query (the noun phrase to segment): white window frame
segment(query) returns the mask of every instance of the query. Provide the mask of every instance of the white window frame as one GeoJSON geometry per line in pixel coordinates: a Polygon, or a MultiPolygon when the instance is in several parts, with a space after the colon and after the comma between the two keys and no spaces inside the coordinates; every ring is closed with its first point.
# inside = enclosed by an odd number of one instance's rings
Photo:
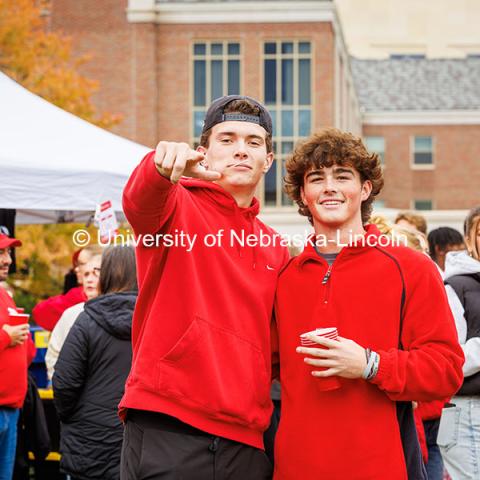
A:
{"type": "Polygon", "coordinates": [[[428,211],[435,210],[435,201],[431,198],[412,198],[410,204],[410,210],[422,212],[424,211],[428,211]],[[431,202],[432,208],[429,210],[417,210],[416,207],[416,202],[420,202],[423,201],[427,201],[431,202]]]}
{"type": "Polygon", "coordinates": [[[282,205],[283,185],[283,174],[282,170],[283,164],[289,154],[281,154],[281,145],[285,142],[292,142],[294,147],[299,139],[307,138],[298,136],[299,120],[299,111],[308,108],[311,113],[311,130],[314,131],[315,121],[315,96],[316,92],[314,87],[315,75],[315,42],[308,38],[264,38],[260,45],[260,83],[262,95],[262,100],[265,104],[264,88],[265,82],[265,60],[275,59],[277,68],[276,83],[277,96],[275,105],[265,105],[276,110],[276,131],[277,135],[273,135],[272,142],[277,144],[278,153],[274,151],[275,158],[271,168],[276,168],[276,198],[275,205],[265,205],[265,179],[261,183],[259,194],[263,210],[267,212],[279,209],[296,211],[296,205],[282,205]],[[282,90],[281,77],[278,73],[281,69],[281,62],[285,59],[293,59],[293,101],[291,105],[283,105],[281,95],[282,90]],[[298,91],[298,74],[299,62],[302,58],[310,60],[310,102],[308,106],[299,104],[298,91]],[[281,133],[281,113],[285,110],[293,110],[293,120],[294,136],[283,137],[281,133]],[[281,49],[282,43],[294,43],[294,53],[282,54],[281,49]],[[264,50],[267,43],[276,43],[276,54],[265,54],[264,50]],[[298,47],[299,43],[310,43],[310,53],[298,53],[298,47]]]}
{"type": "Polygon", "coordinates": [[[240,73],[239,78],[239,84],[240,88],[239,95],[243,94],[244,75],[243,74],[243,58],[244,46],[242,41],[238,39],[211,39],[207,40],[201,39],[193,39],[190,44],[190,112],[189,127],[191,142],[191,146],[199,142],[200,138],[195,136],[194,120],[195,116],[195,112],[202,112],[206,111],[212,102],[211,95],[211,64],[212,60],[220,60],[224,63],[222,65],[223,87],[223,94],[227,96],[228,90],[228,60],[238,60],[240,73]],[[206,102],[205,106],[195,106],[194,64],[195,60],[205,60],[206,64],[206,102]],[[203,44],[208,45],[208,53],[204,55],[195,55],[194,50],[195,44],[203,44]],[[240,54],[228,54],[228,45],[233,43],[239,44],[240,50],[240,54]],[[223,54],[211,54],[211,44],[223,44],[223,54]]]}
{"type": "Polygon", "coordinates": [[[435,137],[430,134],[415,134],[410,136],[410,168],[414,170],[431,170],[435,169],[436,144],[435,137]],[[415,137],[430,137],[432,141],[432,149],[431,153],[432,157],[432,164],[415,164],[414,160],[415,158],[415,137]]]}

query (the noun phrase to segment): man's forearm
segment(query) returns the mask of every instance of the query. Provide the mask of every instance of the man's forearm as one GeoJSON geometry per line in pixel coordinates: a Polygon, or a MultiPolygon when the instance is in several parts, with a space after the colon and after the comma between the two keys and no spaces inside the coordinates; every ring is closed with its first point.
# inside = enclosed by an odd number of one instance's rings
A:
{"type": "Polygon", "coordinates": [[[161,226],[172,210],[173,202],[171,195],[177,187],[159,173],[154,162],[154,156],[155,152],[150,152],[137,167],[131,176],[125,188],[123,195],[123,208],[126,216],[136,233],[153,233],[159,230],[161,226]]]}

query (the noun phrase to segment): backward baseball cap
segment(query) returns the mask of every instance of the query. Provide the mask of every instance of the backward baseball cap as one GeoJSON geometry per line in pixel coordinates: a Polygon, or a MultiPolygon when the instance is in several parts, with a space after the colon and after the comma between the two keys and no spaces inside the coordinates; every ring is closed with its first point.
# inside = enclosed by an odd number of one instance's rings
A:
{"type": "Polygon", "coordinates": [[[244,121],[257,124],[263,127],[269,135],[272,135],[272,121],[271,116],[266,107],[253,98],[247,96],[233,95],[228,95],[217,99],[211,104],[206,114],[203,125],[202,134],[217,124],[229,121],[244,121]],[[246,100],[259,108],[259,115],[246,114],[238,112],[224,113],[225,107],[235,100],[246,100]]]}

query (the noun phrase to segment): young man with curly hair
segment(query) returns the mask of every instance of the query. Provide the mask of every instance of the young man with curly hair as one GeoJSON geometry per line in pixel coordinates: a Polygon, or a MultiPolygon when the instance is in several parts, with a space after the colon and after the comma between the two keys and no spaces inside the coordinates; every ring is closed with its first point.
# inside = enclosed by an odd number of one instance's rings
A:
{"type": "Polygon", "coordinates": [[[275,480],[315,479],[384,480],[423,479],[424,470],[415,430],[403,448],[397,412],[406,412],[409,427],[413,425],[411,403],[395,403],[400,401],[431,400],[451,396],[461,384],[463,355],[456,339],[455,328],[440,276],[430,258],[406,247],[388,244],[374,225],[368,225],[373,201],[383,186],[382,170],[377,155],[368,152],[359,138],[335,129],[326,129],[315,134],[297,147],[286,165],[286,191],[298,205],[300,214],[308,217],[315,231],[302,254],[293,259],[280,275],[275,304],[276,324],[273,334],[274,351],[279,354],[282,391],[282,415],[277,436],[275,480]],[[320,336],[319,328],[336,328],[339,335],[320,336]]]}

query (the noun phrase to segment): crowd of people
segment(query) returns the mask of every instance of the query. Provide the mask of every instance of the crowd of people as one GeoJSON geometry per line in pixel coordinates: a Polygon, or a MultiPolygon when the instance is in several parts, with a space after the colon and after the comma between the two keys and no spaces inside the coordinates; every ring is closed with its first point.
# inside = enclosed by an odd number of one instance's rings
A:
{"type": "MultiPolygon", "coordinates": [[[[447,473],[454,480],[480,478],[480,269],[480,207],[473,208],[466,217],[463,235],[449,226],[429,230],[423,216],[404,211],[393,222],[372,213],[373,203],[383,186],[383,172],[378,156],[367,151],[360,138],[335,129],[323,129],[297,145],[286,164],[285,190],[314,228],[302,252],[291,255],[285,245],[250,243],[241,248],[237,244],[197,242],[195,249],[140,243],[136,246],[86,247],[74,255],[64,294],[44,300],[32,310],[33,322],[52,332],[45,360],[61,427],[61,470],[73,480],[208,479],[263,479],[442,480],[447,473]]],[[[186,144],[162,141],[136,168],[124,189],[123,210],[138,239],[147,235],[186,232],[199,238],[227,238],[225,231],[273,238],[277,233],[258,219],[259,205],[254,193],[273,161],[272,120],[264,105],[249,97],[225,96],[212,103],[206,115],[199,147],[195,151],[186,144]]],[[[6,291],[0,287],[0,479],[12,479],[18,416],[27,388],[27,368],[34,354],[27,321],[6,291]]],[[[2,232],[0,236],[0,281],[6,280],[11,262],[10,250],[22,244],[2,232]]]]}

